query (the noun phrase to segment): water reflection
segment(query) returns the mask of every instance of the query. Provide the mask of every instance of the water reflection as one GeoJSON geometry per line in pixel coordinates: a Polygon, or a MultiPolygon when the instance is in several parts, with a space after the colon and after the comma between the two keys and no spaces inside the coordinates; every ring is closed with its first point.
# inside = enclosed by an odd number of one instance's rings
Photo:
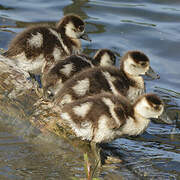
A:
{"type": "MultiPolygon", "coordinates": [[[[166,105],[166,111],[175,124],[169,125],[159,122],[152,122],[147,130],[147,132],[140,136],[131,138],[122,138],[115,141],[111,144],[103,146],[105,153],[113,154],[125,160],[123,164],[117,164],[115,170],[111,165],[109,170],[103,170],[102,176],[113,174],[117,180],[120,175],[132,179],[178,179],[180,166],[179,162],[180,160],[180,100],[179,85],[179,31],[178,24],[180,20],[179,5],[179,0],[156,0],[152,0],[145,2],[140,0],[130,1],[132,0],[109,1],[105,0],[99,1],[95,0],[49,1],[33,0],[25,1],[15,0],[14,3],[7,0],[1,2],[0,11],[0,48],[6,48],[8,43],[17,32],[21,31],[26,27],[42,23],[53,25],[64,15],[70,13],[75,13],[79,15],[87,21],[87,31],[90,35],[93,41],[91,44],[82,42],[84,53],[89,54],[93,54],[98,48],[109,48],[117,53],[118,57],[123,54],[128,50],[136,49],[144,51],[150,57],[152,66],[160,74],[161,79],[157,81],[151,81],[147,83],[147,92],[153,91],[162,97],[166,105]]],[[[0,179],[22,179],[26,178],[33,179],[67,179],[71,176],[84,177],[83,166],[83,156],[84,148],[81,147],[79,142],[75,142],[71,143],[58,137],[52,138],[47,134],[42,134],[37,130],[31,128],[30,124],[20,124],[32,113],[27,111],[20,119],[10,118],[5,114],[1,114],[0,129],[0,179]],[[11,134],[15,133],[23,138],[18,138],[11,134]]],[[[27,101],[26,103],[19,105],[25,112],[32,104],[27,101]]],[[[16,106],[12,112],[17,114],[21,113],[20,109],[16,106]]]]}
{"type": "Polygon", "coordinates": [[[63,8],[64,15],[71,13],[77,14],[78,15],[82,17],[83,19],[87,19],[88,17],[88,16],[83,9],[85,8],[89,8],[91,7],[86,4],[90,1],[88,0],[72,0],[72,4],[68,5],[63,8]]]}
{"type": "Polygon", "coordinates": [[[0,10],[12,10],[13,8],[2,6],[4,5],[0,5],[0,10]]]}
{"type": "Polygon", "coordinates": [[[138,22],[130,20],[121,20],[121,22],[129,23],[133,23],[138,25],[151,26],[155,27],[156,25],[155,24],[151,24],[142,22],[138,22]]]}

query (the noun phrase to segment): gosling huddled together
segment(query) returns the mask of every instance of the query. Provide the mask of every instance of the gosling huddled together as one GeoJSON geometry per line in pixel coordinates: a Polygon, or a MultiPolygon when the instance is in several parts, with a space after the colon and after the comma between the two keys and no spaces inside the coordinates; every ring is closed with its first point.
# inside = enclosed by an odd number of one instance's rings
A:
{"type": "Polygon", "coordinates": [[[85,31],[85,22],[77,15],[70,14],[65,16],[57,23],[56,27],[46,26],[36,26],[28,28],[16,36],[11,42],[7,51],[3,55],[14,61],[18,66],[31,74],[40,74],[43,88],[43,95],[45,99],[50,97],[54,107],[58,111],[60,119],[56,122],[59,125],[63,124],[71,129],[75,135],[83,140],[87,140],[95,143],[108,142],[124,135],[137,135],[143,133],[148,126],[151,118],[157,118],[162,114],[164,107],[163,103],[157,95],[151,93],[145,94],[145,87],[142,75],[151,75],[155,80],[160,77],[151,69],[149,57],[140,51],[129,51],[122,57],[119,68],[115,67],[116,56],[111,50],[105,49],[99,49],[92,58],[82,53],[81,43],[80,39],[91,41],[85,31]]]}
{"type": "Polygon", "coordinates": [[[68,57],[64,59],[59,61],[55,64],[50,67],[51,68],[45,68],[48,70],[43,72],[42,77],[42,83],[44,91],[44,93],[49,93],[49,95],[56,95],[59,90],[60,92],[61,87],[62,87],[66,80],[70,79],[74,74],[88,68],[96,66],[111,66],[115,65],[115,60],[116,58],[113,52],[107,49],[101,49],[96,52],[96,53],[93,58],[87,56],[83,54],[75,54],[68,57]]]}

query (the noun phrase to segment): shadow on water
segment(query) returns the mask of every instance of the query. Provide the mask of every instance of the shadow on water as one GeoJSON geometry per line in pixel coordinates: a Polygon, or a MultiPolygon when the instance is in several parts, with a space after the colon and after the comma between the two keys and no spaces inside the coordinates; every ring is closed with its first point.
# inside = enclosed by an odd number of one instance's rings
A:
{"type": "MultiPolygon", "coordinates": [[[[118,139],[109,144],[102,144],[104,154],[111,154],[119,157],[124,160],[122,164],[115,164],[116,168],[112,164],[109,169],[103,169],[100,175],[103,179],[119,179],[123,177],[127,179],[177,179],[180,175],[180,92],[176,92],[179,88],[179,40],[180,38],[177,23],[180,19],[179,9],[180,5],[177,0],[169,1],[153,1],[145,2],[140,0],[132,1],[122,0],[118,2],[114,0],[110,1],[95,1],[85,0],[59,1],[50,2],[46,1],[42,2],[38,0],[36,6],[33,0],[26,2],[16,0],[13,5],[8,0],[0,2],[0,48],[7,48],[8,43],[16,33],[31,25],[42,24],[47,24],[54,25],[64,14],[75,13],[81,16],[87,23],[87,31],[93,41],[91,44],[82,41],[84,53],[89,54],[93,54],[98,48],[110,48],[116,53],[118,57],[128,50],[133,49],[139,49],[147,53],[150,58],[152,67],[160,73],[161,79],[157,81],[146,81],[147,85],[147,92],[153,91],[159,95],[165,101],[167,114],[174,123],[170,125],[164,124],[159,121],[152,121],[146,132],[140,136],[136,137],[118,139]]],[[[82,148],[79,141],[73,143],[58,137],[47,132],[43,133],[31,125],[28,120],[33,111],[25,111],[25,115],[21,114],[20,108],[29,109],[30,105],[29,102],[25,102],[23,106],[19,108],[15,106],[9,115],[0,113],[0,179],[68,179],[72,176],[80,177],[84,177],[83,154],[87,149],[82,148]],[[12,111],[16,114],[17,118],[11,118],[12,111]]]]}

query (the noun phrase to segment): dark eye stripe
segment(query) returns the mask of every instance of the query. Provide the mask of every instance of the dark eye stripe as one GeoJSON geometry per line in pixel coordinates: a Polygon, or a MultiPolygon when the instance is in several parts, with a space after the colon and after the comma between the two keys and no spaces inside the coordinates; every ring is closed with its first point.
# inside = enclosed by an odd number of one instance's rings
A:
{"type": "Polygon", "coordinates": [[[84,26],[80,26],[79,25],[78,30],[82,32],[83,30],[84,32],[84,26]]]}
{"type": "Polygon", "coordinates": [[[147,64],[144,62],[139,63],[143,66],[145,66],[147,64]]]}

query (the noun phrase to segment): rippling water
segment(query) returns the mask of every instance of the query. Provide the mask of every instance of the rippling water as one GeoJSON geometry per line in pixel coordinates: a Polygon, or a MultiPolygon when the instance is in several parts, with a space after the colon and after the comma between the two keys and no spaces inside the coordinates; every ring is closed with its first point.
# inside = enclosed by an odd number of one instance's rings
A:
{"type": "MultiPolygon", "coordinates": [[[[82,42],[84,52],[92,55],[98,48],[111,48],[117,55],[117,67],[119,64],[119,59],[126,51],[136,49],[143,51],[149,56],[153,69],[160,74],[161,79],[152,81],[146,81],[147,88],[147,92],[155,92],[163,98],[167,106],[167,111],[170,117],[174,121],[173,125],[162,124],[159,122],[152,122],[146,132],[139,137],[126,139],[118,139],[106,147],[117,154],[122,156],[126,161],[116,169],[104,170],[100,176],[109,179],[118,179],[121,175],[128,179],[139,179],[142,177],[145,179],[178,179],[180,175],[180,121],[177,115],[180,117],[180,63],[179,59],[180,55],[180,4],[179,0],[150,0],[146,2],[141,0],[110,0],[74,0],[70,1],[26,0],[22,1],[18,0],[0,0],[0,48],[6,49],[9,42],[15,35],[29,25],[43,23],[54,23],[60,19],[64,14],[71,13],[75,13],[81,16],[87,23],[87,30],[92,40],[92,43],[82,42]]],[[[14,130],[10,129],[4,121],[9,121],[2,116],[0,122],[0,179],[68,179],[72,176],[83,177],[83,160],[82,155],[79,151],[68,146],[63,143],[63,147],[57,144],[53,145],[53,141],[58,143],[57,139],[49,141],[46,146],[38,146],[38,143],[32,143],[24,140],[22,134],[18,137],[14,136],[14,132],[18,133],[18,129],[14,130]]]]}

